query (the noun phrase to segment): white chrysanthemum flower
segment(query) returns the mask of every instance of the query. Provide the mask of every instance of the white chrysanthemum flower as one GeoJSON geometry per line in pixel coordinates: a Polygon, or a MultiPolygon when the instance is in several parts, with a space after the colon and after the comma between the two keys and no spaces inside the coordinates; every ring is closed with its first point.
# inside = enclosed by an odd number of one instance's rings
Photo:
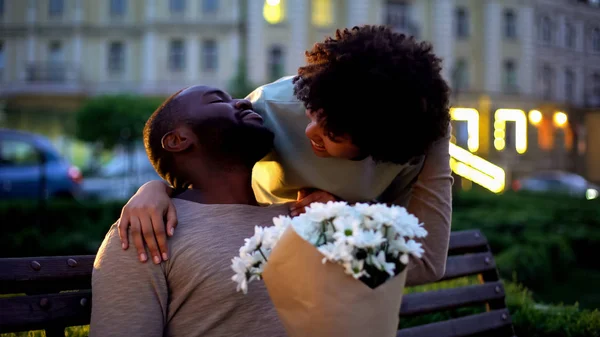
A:
{"type": "MultiPolygon", "coordinates": [[[[348,214],[348,215],[336,217],[332,222],[335,229],[335,233],[340,237],[352,236],[354,232],[360,230],[361,219],[354,214],[348,214]]],[[[337,239],[335,235],[333,237],[337,239]]]]}
{"type": "Polygon", "coordinates": [[[263,238],[262,241],[262,246],[260,246],[266,250],[268,250],[273,249],[276,244],[279,240],[284,231],[285,231],[286,227],[280,227],[272,226],[270,227],[264,228],[263,238]]]}
{"type": "Polygon", "coordinates": [[[363,276],[368,276],[367,272],[364,269],[364,265],[365,261],[363,260],[353,260],[346,262],[342,263],[343,266],[345,270],[346,274],[353,276],[355,279],[359,279],[363,276]]]}
{"type": "Polygon", "coordinates": [[[384,251],[379,251],[379,252],[376,256],[374,255],[369,255],[367,259],[367,263],[372,265],[378,269],[387,273],[391,276],[394,276],[395,267],[395,263],[388,263],[386,260],[386,256],[384,251]]]}
{"type": "Polygon", "coordinates": [[[245,244],[240,250],[240,255],[246,254],[250,254],[255,251],[262,245],[262,242],[264,231],[263,227],[255,226],[255,231],[254,235],[250,238],[245,239],[245,244]]]}
{"type": "Polygon", "coordinates": [[[352,237],[348,238],[348,242],[357,247],[358,248],[376,248],[378,247],[387,240],[383,237],[383,232],[372,230],[362,230],[354,233],[352,237]]]}
{"type": "Polygon", "coordinates": [[[311,221],[319,223],[325,220],[331,219],[344,213],[346,207],[348,206],[346,202],[336,202],[330,201],[327,203],[314,203],[307,207],[305,213],[311,221]]]}
{"type": "Polygon", "coordinates": [[[288,227],[292,224],[292,218],[291,218],[288,216],[281,215],[281,216],[273,218],[273,223],[275,228],[276,227],[285,229],[288,227]]]}
{"type": "Polygon", "coordinates": [[[422,244],[417,242],[414,240],[409,240],[406,242],[407,248],[408,246],[409,253],[418,258],[421,258],[423,253],[424,253],[424,249],[422,248],[422,244]]]}
{"type": "Polygon", "coordinates": [[[401,236],[396,236],[394,239],[389,241],[388,251],[389,251],[395,255],[396,255],[400,252],[408,252],[409,250],[408,246],[406,244],[406,240],[401,236]]]}
{"type": "Polygon", "coordinates": [[[242,259],[238,257],[234,257],[232,260],[232,268],[235,273],[232,277],[232,280],[237,283],[236,291],[242,291],[245,295],[247,292],[248,281],[247,277],[248,267],[247,262],[242,259]]]}
{"type": "Polygon", "coordinates": [[[401,255],[399,260],[400,260],[401,263],[405,265],[408,265],[409,261],[409,257],[408,254],[405,253],[401,255]]]}

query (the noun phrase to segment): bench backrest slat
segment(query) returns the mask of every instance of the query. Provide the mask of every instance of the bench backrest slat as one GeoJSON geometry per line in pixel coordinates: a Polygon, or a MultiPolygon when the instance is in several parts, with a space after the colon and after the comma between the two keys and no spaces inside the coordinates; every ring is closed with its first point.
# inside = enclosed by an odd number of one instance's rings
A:
{"type": "Polygon", "coordinates": [[[488,252],[483,253],[478,253],[459,256],[449,256],[447,260],[445,273],[442,280],[446,280],[479,274],[490,271],[495,271],[496,267],[492,253],[488,252]]]}
{"type": "Polygon", "coordinates": [[[88,289],[91,287],[90,283],[94,260],[95,256],[90,255],[84,256],[69,256],[47,257],[19,258],[14,258],[0,259],[0,291],[3,293],[25,293],[56,292],[61,290],[88,289]]]}
{"type": "Polygon", "coordinates": [[[89,324],[91,311],[91,290],[78,291],[55,294],[50,294],[30,296],[20,296],[4,298],[0,298],[0,332],[6,332],[43,329],[49,326],[72,326],[89,324]]]}
{"type": "Polygon", "coordinates": [[[482,304],[501,299],[505,297],[504,289],[501,282],[491,282],[491,283],[441,290],[407,294],[403,297],[400,315],[404,317],[419,315],[478,304],[482,304]]]}
{"type": "Polygon", "coordinates": [[[483,252],[488,251],[488,243],[484,235],[478,230],[464,230],[466,231],[452,232],[450,237],[449,244],[449,250],[448,255],[456,255],[460,254],[469,253],[483,252]]]}
{"type": "MultiPolygon", "coordinates": [[[[492,336],[492,331],[505,329],[510,330],[512,324],[509,313],[507,309],[501,309],[483,313],[425,325],[400,330],[396,337],[463,337],[481,334],[488,336],[492,336]]],[[[512,336],[513,332],[507,331],[506,337],[512,336]]]]}

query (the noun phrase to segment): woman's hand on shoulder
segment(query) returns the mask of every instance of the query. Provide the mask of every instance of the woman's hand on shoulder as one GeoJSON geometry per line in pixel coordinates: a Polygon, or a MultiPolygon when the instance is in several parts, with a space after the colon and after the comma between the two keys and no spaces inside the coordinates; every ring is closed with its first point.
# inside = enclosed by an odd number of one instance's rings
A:
{"type": "Polygon", "coordinates": [[[127,203],[123,208],[118,223],[118,229],[123,249],[129,249],[129,243],[128,228],[131,235],[131,239],[137,251],[139,260],[145,263],[148,259],[146,252],[145,243],[147,246],[149,255],[154,263],[158,264],[162,261],[166,261],[169,257],[168,253],[167,236],[172,236],[177,223],[177,217],[175,208],[167,192],[167,187],[163,181],[152,181],[143,185],[138,191],[127,203]],[[166,217],[166,227],[164,220],[166,217]]]}
{"type": "Polygon", "coordinates": [[[340,201],[340,199],[328,192],[316,189],[308,190],[310,189],[303,189],[298,192],[298,197],[296,202],[291,204],[290,209],[290,215],[293,217],[297,216],[305,212],[305,208],[311,204],[315,202],[326,203],[330,201],[340,201]]]}

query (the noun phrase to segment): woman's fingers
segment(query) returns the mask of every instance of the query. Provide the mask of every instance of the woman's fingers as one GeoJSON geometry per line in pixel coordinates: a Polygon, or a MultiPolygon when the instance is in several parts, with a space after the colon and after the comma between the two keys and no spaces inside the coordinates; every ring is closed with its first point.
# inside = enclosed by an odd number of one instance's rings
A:
{"type": "Polygon", "coordinates": [[[120,239],[122,243],[122,249],[127,250],[129,246],[128,233],[129,222],[129,218],[128,217],[123,215],[122,211],[121,217],[117,222],[117,226],[120,239]]]}
{"type": "Polygon", "coordinates": [[[177,225],[177,218],[176,209],[172,202],[170,202],[168,207],[166,216],[167,222],[167,231],[169,236],[173,236],[174,235],[174,231],[177,225]]]}
{"type": "Polygon", "coordinates": [[[140,219],[142,235],[148,249],[149,256],[155,264],[159,264],[162,261],[160,252],[155,235],[154,227],[152,223],[151,217],[148,215],[143,215],[138,218],[140,219]]]}
{"type": "Polygon", "coordinates": [[[155,238],[157,242],[160,255],[158,255],[162,258],[162,262],[168,260],[168,251],[167,238],[167,234],[162,215],[159,212],[153,211],[150,218],[155,238]]]}
{"type": "Polygon", "coordinates": [[[310,194],[304,198],[296,202],[290,209],[290,215],[295,216],[299,215],[305,212],[305,208],[311,204],[315,202],[327,203],[329,201],[333,201],[337,200],[335,196],[327,192],[322,191],[318,191],[310,194]]]}
{"type": "Polygon", "coordinates": [[[130,220],[131,225],[130,230],[131,237],[138,254],[139,260],[142,262],[146,262],[148,258],[146,252],[142,235],[142,230],[140,220],[136,217],[131,217],[130,220]]]}

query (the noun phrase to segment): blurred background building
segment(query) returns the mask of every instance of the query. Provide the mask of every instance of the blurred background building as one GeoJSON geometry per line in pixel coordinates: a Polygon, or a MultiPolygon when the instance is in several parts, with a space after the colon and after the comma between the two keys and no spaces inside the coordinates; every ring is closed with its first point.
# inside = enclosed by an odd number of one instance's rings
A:
{"type": "Polygon", "coordinates": [[[87,97],[110,93],[130,93],[164,97],[185,86],[198,83],[230,88],[241,76],[252,85],[260,85],[296,71],[303,62],[305,50],[338,28],[368,23],[390,25],[395,29],[433,43],[436,53],[444,60],[444,74],[453,86],[454,141],[458,146],[503,168],[509,184],[511,179],[541,169],[565,170],[581,174],[600,183],[600,136],[593,131],[600,129],[600,8],[598,0],[0,0],[0,126],[33,130],[57,139],[65,139],[74,112],[87,97]]]}

